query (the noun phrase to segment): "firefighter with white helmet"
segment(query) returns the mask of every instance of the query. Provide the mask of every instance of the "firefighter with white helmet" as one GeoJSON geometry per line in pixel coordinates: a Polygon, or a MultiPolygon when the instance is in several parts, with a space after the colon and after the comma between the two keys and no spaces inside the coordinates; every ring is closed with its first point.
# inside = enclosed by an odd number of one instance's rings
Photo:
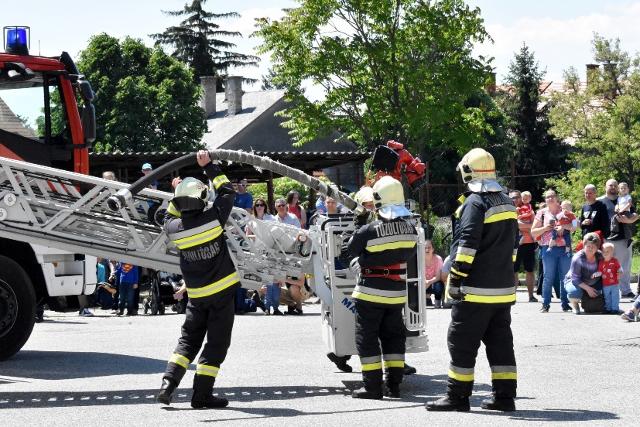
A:
{"type": "Polygon", "coordinates": [[[197,160],[211,182],[210,188],[198,179],[190,177],[183,180],[177,185],[168,211],[170,215],[165,224],[166,233],[180,251],[180,267],[187,289],[189,300],[186,310],[186,315],[178,344],[169,361],[157,399],[160,403],[169,404],[177,387],[189,366],[198,354],[206,336],[207,340],[196,366],[191,404],[195,408],[216,408],[228,406],[227,399],[214,397],[212,393],[214,383],[229,346],[234,319],[234,296],[240,280],[225,241],[224,226],[232,210],[235,197],[235,191],[227,178],[218,167],[212,163],[208,152],[203,150],[197,153],[197,160]],[[212,192],[216,193],[213,203],[208,203],[212,192]]]}
{"type": "Polygon", "coordinates": [[[517,381],[517,372],[514,352],[510,310],[516,299],[513,277],[514,247],[518,229],[515,207],[496,179],[494,156],[482,149],[476,148],[468,152],[459,163],[457,169],[469,191],[460,198],[462,204],[456,212],[457,224],[450,252],[453,259],[449,279],[449,294],[454,300],[448,334],[448,343],[451,359],[448,374],[448,384],[446,396],[436,401],[427,403],[427,411],[470,411],[469,397],[472,393],[476,355],[481,342],[485,344],[487,357],[492,371],[492,397],[483,401],[481,406],[485,409],[514,412],[517,381]]]}
{"type": "Polygon", "coordinates": [[[364,387],[353,392],[353,398],[376,399],[383,399],[383,366],[386,371],[386,380],[388,395],[399,398],[399,387],[403,377],[405,345],[405,328],[402,312],[407,297],[406,286],[407,260],[415,256],[417,243],[417,230],[408,220],[411,214],[404,204],[403,188],[399,181],[387,175],[374,184],[373,193],[378,218],[358,230],[349,243],[348,250],[351,256],[357,257],[361,272],[360,279],[352,294],[356,309],[356,346],[362,367],[364,387]]]}

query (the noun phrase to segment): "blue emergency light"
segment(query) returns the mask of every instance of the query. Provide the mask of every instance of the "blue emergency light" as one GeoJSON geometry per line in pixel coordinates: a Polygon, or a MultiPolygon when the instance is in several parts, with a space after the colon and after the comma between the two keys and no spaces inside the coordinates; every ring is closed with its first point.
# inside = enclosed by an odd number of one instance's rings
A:
{"type": "Polygon", "coordinates": [[[30,39],[30,27],[26,26],[6,26],[3,28],[5,52],[10,54],[21,55],[29,55],[30,39]]]}

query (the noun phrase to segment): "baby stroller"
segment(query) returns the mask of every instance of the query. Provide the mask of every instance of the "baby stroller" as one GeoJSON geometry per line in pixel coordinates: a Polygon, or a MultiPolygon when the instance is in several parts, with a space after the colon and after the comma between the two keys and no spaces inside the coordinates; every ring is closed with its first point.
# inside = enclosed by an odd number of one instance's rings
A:
{"type": "Polygon", "coordinates": [[[181,288],[183,282],[181,276],[176,274],[171,274],[164,272],[157,272],[152,279],[149,294],[145,299],[144,304],[144,314],[150,313],[151,315],[164,314],[167,306],[171,306],[173,311],[179,314],[185,313],[188,299],[186,292],[182,294],[182,298],[178,300],[174,297],[175,292],[181,288]]]}

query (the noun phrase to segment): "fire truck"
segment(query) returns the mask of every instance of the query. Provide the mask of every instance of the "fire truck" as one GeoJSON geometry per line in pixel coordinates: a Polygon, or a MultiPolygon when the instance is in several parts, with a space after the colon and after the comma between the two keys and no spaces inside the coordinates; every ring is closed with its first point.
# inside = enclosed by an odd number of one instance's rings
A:
{"type": "MultiPolygon", "coordinates": [[[[159,213],[167,207],[172,194],[148,188],[148,181],[195,163],[195,154],[172,161],[130,185],[89,176],[88,151],[95,137],[96,122],[91,85],[79,72],[70,56],[65,52],[55,58],[28,55],[28,27],[4,27],[5,53],[0,53],[0,361],[18,352],[28,339],[34,326],[36,304],[46,302],[53,311],[71,307],[79,295],[92,295],[96,286],[96,256],[126,262],[160,271],[179,273],[179,254],[160,227],[159,213]],[[39,101],[41,114],[35,124],[26,123],[9,105],[19,105],[26,98],[39,101]]],[[[356,354],[353,304],[350,297],[359,273],[339,267],[340,249],[356,228],[353,214],[329,217],[321,215],[309,230],[301,230],[285,224],[257,220],[242,209],[234,208],[225,228],[229,248],[245,288],[254,289],[290,276],[308,277],[308,283],[321,300],[322,334],[329,350],[339,355],[356,354]]],[[[409,263],[407,282],[410,297],[405,307],[405,324],[408,330],[407,351],[427,351],[423,253],[424,234],[417,214],[413,221],[419,236],[417,257],[409,263]]],[[[211,155],[215,160],[246,164],[295,179],[320,193],[334,197],[354,212],[362,211],[362,206],[338,189],[300,171],[251,153],[231,150],[212,150],[211,155]]]]}

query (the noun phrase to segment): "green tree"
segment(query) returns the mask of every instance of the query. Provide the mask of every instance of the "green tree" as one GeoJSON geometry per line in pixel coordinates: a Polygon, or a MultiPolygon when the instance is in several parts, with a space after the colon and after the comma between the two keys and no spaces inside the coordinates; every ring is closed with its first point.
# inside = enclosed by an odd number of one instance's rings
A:
{"type": "Polygon", "coordinates": [[[513,180],[509,183],[512,187],[530,191],[538,195],[542,193],[545,181],[549,173],[564,172],[568,169],[567,161],[569,146],[550,133],[549,110],[548,105],[542,97],[544,72],[540,68],[533,54],[525,44],[510,63],[509,71],[506,77],[507,89],[500,92],[497,99],[506,116],[508,162],[511,166],[505,176],[513,174],[530,176],[513,180]]]}
{"type": "Polygon", "coordinates": [[[553,95],[550,119],[553,126],[552,130],[558,137],[572,141],[576,146],[571,158],[577,167],[563,179],[553,179],[546,181],[549,185],[575,192],[580,191],[586,184],[592,183],[601,189],[606,180],[611,177],[628,182],[632,190],[638,186],[640,179],[640,71],[638,58],[632,59],[621,47],[619,39],[604,39],[596,33],[592,42],[595,62],[601,67],[590,71],[587,88],[581,86],[575,68],[565,71],[566,91],[553,95]]]}
{"type": "MultiPolygon", "coordinates": [[[[237,12],[230,12],[218,14],[204,10],[203,5],[207,0],[192,0],[190,4],[186,3],[182,10],[164,12],[166,15],[184,17],[179,25],[167,28],[164,32],[150,35],[159,44],[174,47],[173,56],[190,65],[193,69],[195,78],[202,76],[226,76],[229,67],[238,66],[256,66],[260,58],[253,56],[231,51],[237,45],[219,38],[242,37],[241,33],[222,30],[219,25],[213,22],[222,18],[236,18],[241,17],[237,12]]],[[[243,79],[247,82],[254,83],[256,79],[243,79]]],[[[221,80],[218,80],[218,89],[222,89],[221,80]]]]}
{"type": "Polygon", "coordinates": [[[347,138],[368,149],[389,139],[396,139],[426,160],[436,159],[452,148],[463,151],[472,146],[484,146],[486,133],[492,132],[482,107],[466,104],[483,87],[489,72],[487,61],[472,56],[473,43],[488,40],[479,9],[471,9],[461,0],[444,0],[436,2],[400,0],[299,0],[299,7],[288,9],[281,20],[258,19],[256,35],[264,40],[258,52],[270,54],[274,72],[273,83],[286,88],[289,107],[281,113],[286,119],[285,124],[299,146],[338,129],[347,138]],[[323,100],[311,101],[305,95],[304,85],[309,81],[325,90],[323,100]]]}
{"type": "Polygon", "coordinates": [[[192,150],[200,147],[200,140],[206,128],[203,111],[198,105],[200,86],[194,82],[191,71],[177,60],[167,55],[158,46],[154,49],[147,47],[139,40],[128,37],[121,41],[104,33],[92,37],[87,48],[80,53],[79,68],[91,83],[96,93],[97,142],[93,148],[97,151],[109,151],[113,150],[132,151],[192,150]]]}

